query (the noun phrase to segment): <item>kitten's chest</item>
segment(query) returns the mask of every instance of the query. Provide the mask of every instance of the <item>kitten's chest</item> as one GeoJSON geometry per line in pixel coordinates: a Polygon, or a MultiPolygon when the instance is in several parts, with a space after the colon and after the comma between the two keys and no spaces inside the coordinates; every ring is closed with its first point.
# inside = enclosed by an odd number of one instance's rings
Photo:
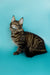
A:
{"type": "Polygon", "coordinates": [[[11,37],[13,41],[16,45],[22,44],[23,41],[24,43],[24,35],[21,33],[15,33],[17,34],[13,33],[12,32],[11,37]]]}

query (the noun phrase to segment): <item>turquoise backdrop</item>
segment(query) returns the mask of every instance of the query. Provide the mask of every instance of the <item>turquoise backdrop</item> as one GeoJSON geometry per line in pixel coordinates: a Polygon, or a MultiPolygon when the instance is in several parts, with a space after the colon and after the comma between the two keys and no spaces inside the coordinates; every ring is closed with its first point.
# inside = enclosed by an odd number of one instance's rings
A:
{"type": "Polygon", "coordinates": [[[0,0],[0,75],[50,75],[50,0],[0,0]],[[14,14],[16,18],[16,20],[18,20],[22,17],[24,17],[24,21],[23,28],[25,31],[28,31],[36,34],[40,36],[44,39],[47,51],[48,51],[48,53],[36,56],[32,57],[34,58],[29,58],[24,55],[26,54],[21,54],[17,56],[15,56],[14,57],[13,52],[17,50],[17,48],[13,42],[12,41],[10,35],[11,37],[11,33],[9,29],[10,24],[11,20],[11,19],[14,14]]]}

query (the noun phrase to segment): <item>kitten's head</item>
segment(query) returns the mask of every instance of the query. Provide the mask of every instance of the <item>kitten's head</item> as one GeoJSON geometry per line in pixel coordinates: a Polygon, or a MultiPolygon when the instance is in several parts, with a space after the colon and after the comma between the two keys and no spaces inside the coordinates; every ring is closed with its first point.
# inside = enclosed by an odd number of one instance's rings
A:
{"type": "Polygon", "coordinates": [[[23,17],[18,21],[16,20],[14,16],[13,15],[10,25],[10,29],[13,33],[13,31],[17,31],[18,32],[23,30],[22,25],[23,27],[23,17]]]}

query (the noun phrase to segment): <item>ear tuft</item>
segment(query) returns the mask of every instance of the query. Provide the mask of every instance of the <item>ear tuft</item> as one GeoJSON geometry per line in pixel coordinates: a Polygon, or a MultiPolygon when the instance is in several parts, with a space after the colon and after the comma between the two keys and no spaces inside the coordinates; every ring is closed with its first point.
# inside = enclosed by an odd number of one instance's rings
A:
{"type": "Polygon", "coordinates": [[[15,21],[15,16],[13,16],[11,22],[15,21]]]}
{"type": "Polygon", "coordinates": [[[23,17],[19,20],[19,24],[22,25],[23,23],[23,17]]]}

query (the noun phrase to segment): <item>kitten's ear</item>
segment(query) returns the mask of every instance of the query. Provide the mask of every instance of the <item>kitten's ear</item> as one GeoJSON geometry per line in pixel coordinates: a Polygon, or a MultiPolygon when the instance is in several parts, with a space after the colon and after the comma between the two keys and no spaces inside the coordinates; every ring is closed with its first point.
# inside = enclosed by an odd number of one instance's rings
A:
{"type": "Polygon", "coordinates": [[[22,25],[23,23],[23,17],[19,20],[19,24],[22,25]]]}
{"type": "Polygon", "coordinates": [[[13,16],[11,22],[15,21],[15,16],[13,16]]]}

